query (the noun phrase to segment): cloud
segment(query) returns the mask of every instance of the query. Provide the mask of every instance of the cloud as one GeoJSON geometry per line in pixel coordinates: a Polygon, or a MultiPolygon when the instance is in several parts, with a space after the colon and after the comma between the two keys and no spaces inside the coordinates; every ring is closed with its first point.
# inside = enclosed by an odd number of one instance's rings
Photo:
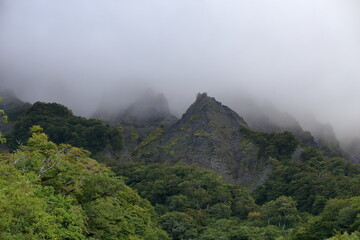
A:
{"type": "Polygon", "coordinates": [[[360,99],[358,92],[360,87],[360,5],[357,0],[341,1],[333,0],[305,1],[271,0],[258,1],[212,0],[150,0],[131,1],[127,0],[1,0],[0,5],[0,75],[4,85],[14,88],[16,93],[26,100],[56,101],[67,105],[79,114],[89,116],[103,98],[112,96],[114,104],[125,105],[131,102],[146,89],[151,88],[166,95],[173,112],[181,114],[194,99],[195,93],[205,91],[226,103],[240,101],[239,95],[250,95],[258,99],[270,99],[282,110],[298,115],[303,111],[312,111],[319,120],[332,123],[338,134],[359,132],[360,110],[358,106],[360,99]]]}

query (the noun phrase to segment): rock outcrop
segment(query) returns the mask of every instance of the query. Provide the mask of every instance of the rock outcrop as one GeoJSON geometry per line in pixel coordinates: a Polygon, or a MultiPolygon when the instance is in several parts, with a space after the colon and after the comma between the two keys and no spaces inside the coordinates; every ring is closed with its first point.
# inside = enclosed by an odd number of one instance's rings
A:
{"type": "Polygon", "coordinates": [[[245,138],[240,129],[243,127],[248,129],[247,122],[235,112],[206,94],[202,93],[197,96],[196,101],[192,104],[181,118],[167,130],[160,128],[155,129],[146,139],[137,146],[133,154],[136,159],[143,160],[149,162],[164,162],[190,164],[195,164],[207,169],[211,169],[222,175],[226,179],[231,182],[235,182],[244,185],[253,185],[264,179],[263,171],[268,172],[268,159],[258,159],[259,148],[253,143],[245,138]]]}

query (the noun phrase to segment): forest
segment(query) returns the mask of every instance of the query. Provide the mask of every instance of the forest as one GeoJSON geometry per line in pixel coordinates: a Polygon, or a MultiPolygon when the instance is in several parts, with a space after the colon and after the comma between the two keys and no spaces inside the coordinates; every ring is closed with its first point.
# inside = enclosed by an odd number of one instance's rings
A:
{"type": "MultiPolygon", "coordinates": [[[[2,148],[0,155],[0,239],[130,239],[169,239],[180,240],[184,239],[213,240],[219,239],[280,240],[360,239],[360,168],[341,157],[329,157],[320,150],[306,144],[290,132],[266,133],[243,127],[238,130],[243,136],[245,141],[249,141],[258,147],[257,159],[269,159],[272,169],[265,180],[257,186],[244,186],[229,181],[215,171],[198,165],[166,162],[149,162],[142,160],[127,161],[121,160],[121,152],[126,146],[125,126],[120,128],[107,125],[98,120],[90,120],[73,115],[69,109],[59,104],[38,102],[25,108],[12,109],[10,117],[6,117],[6,111],[1,111],[3,125],[12,124],[12,130],[1,136],[2,148]],[[298,145],[303,149],[297,160],[291,159],[298,145]]],[[[157,134],[147,133],[150,138],[139,140],[139,146],[149,144],[162,136],[166,129],[154,128],[157,134]]],[[[140,147],[134,147],[134,155],[138,154],[140,147]]]]}

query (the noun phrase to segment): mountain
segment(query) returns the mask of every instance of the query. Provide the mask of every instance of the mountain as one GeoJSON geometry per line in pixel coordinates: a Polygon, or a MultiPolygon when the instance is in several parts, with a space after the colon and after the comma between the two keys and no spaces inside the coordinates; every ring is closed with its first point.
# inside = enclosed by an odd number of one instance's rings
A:
{"type": "Polygon", "coordinates": [[[171,118],[173,117],[170,112],[168,102],[163,94],[157,94],[149,90],[136,100],[124,108],[117,107],[109,108],[105,103],[94,113],[92,117],[98,119],[105,121],[112,125],[116,125],[122,122],[126,122],[130,123],[139,124],[171,118]]]}
{"type": "MultiPolygon", "coordinates": [[[[106,106],[102,106],[93,114],[93,118],[98,119],[112,126],[122,133],[123,141],[122,150],[120,154],[122,159],[131,159],[131,154],[139,143],[143,141],[153,130],[161,126],[162,129],[167,129],[178,120],[175,116],[171,115],[169,108],[168,102],[163,94],[157,94],[150,90],[145,92],[142,96],[123,109],[114,107],[110,108],[106,106]]],[[[110,152],[107,156],[113,157],[110,152]]]]}
{"type": "MultiPolygon", "coordinates": [[[[13,124],[8,143],[19,140],[24,144],[13,153],[0,153],[0,171],[4,171],[3,191],[10,201],[5,201],[4,217],[17,214],[5,227],[15,234],[20,230],[11,227],[25,216],[40,212],[54,223],[58,221],[60,238],[68,238],[74,231],[81,240],[90,234],[93,239],[111,239],[115,237],[125,239],[130,235],[138,239],[168,239],[160,227],[173,239],[220,239],[256,239],[260,236],[273,236],[268,239],[318,240],[332,236],[334,232],[355,231],[360,209],[360,169],[343,158],[333,156],[318,144],[321,139],[336,140],[330,126],[317,125],[313,130],[315,138],[308,132],[291,116],[273,109],[260,112],[252,120],[248,115],[238,114],[214,98],[202,92],[179,120],[171,116],[165,98],[160,96],[140,101],[136,101],[114,118],[111,126],[105,125],[101,121],[74,116],[71,110],[61,104],[36,102],[12,120],[13,124]],[[20,198],[12,199],[12,192],[20,191],[18,181],[8,181],[10,174],[26,186],[25,202],[20,198]],[[92,151],[94,158],[108,164],[117,175],[88,157],[90,153],[77,147],[92,151]],[[153,208],[122,183],[127,184],[152,203],[153,208]],[[41,131],[39,127],[32,127],[32,138],[25,140],[32,125],[41,125],[51,141],[41,131]],[[19,214],[16,205],[21,204],[27,210],[19,214]],[[59,211],[70,218],[59,218],[59,211]],[[82,209],[80,214],[72,210],[82,209]],[[25,179],[26,175],[34,180],[25,179]],[[67,199],[72,202],[62,202],[67,199]]],[[[31,233],[37,234],[40,221],[29,218],[31,233]]],[[[354,155],[358,154],[358,142],[353,142],[345,148],[354,155]]],[[[10,112],[12,104],[2,105],[10,112]]]]}
{"type": "Polygon", "coordinates": [[[139,140],[143,140],[148,134],[156,128],[161,126],[162,128],[166,129],[178,120],[175,116],[171,115],[168,104],[167,100],[163,94],[153,94],[152,92],[143,96],[129,106],[119,115],[115,121],[114,125],[119,125],[124,128],[124,132],[125,137],[129,135],[125,132],[130,129],[133,135],[134,131],[138,134],[139,140]]]}
{"type": "Polygon", "coordinates": [[[307,115],[302,117],[300,122],[288,113],[280,111],[273,105],[269,103],[263,105],[259,105],[248,101],[242,112],[244,118],[250,127],[255,130],[267,133],[288,131],[293,133],[299,141],[305,144],[322,150],[325,155],[331,157],[347,157],[347,155],[340,145],[331,125],[321,123],[315,119],[315,117],[311,115],[307,115]]]}
{"type": "Polygon", "coordinates": [[[222,175],[226,180],[246,185],[257,184],[263,180],[266,174],[272,168],[268,156],[260,154],[262,149],[255,142],[250,140],[247,136],[249,132],[244,133],[240,129],[249,129],[247,122],[235,112],[212,97],[207,96],[206,92],[197,96],[196,100],[176,123],[166,130],[160,127],[156,129],[143,141],[135,148],[133,155],[136,159],[140,159],[149,162],[162,162],[167,161],[173,163],[195,164],[207,169],[211,169],[222,175]]]}

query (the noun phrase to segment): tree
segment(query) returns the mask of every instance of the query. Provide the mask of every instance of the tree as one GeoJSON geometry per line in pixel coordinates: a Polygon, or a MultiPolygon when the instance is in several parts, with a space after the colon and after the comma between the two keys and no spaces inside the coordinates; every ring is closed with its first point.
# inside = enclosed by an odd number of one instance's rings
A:
{"type": "MultiPolygon", "coordinates": [[[[85,217],[80,207],[73,203],[72,199],[66,196],[55,194],[53,187],[42,187],[37,184],[38,180],[37,175],[30,173],[25,173],[4,161],[0,161],[0,239],[8,240],[15,239],[29,239],[33,240],[38,239],[85,239],[85,217]]],[[[2,159],[8,159],[5,155],[2,159]]]]}
{"type": "Polygon", "coordinates": [[[168,236],[158,225],[155,211],[148,201],[142,198],[134,191],[128,187],[107,167],[90,158],[90,152],[82,149],[63,144],[58,145],[48,140],[47,135],[43,133],[40,126],[31,127],[32,136],[28,141],[28,145],[21,146],[14,154],[0,155],[0,239],[28,239],[32,240],[39,239],[100,239],[109,240],[122,239],[127,240],[138,239],[151,240],[162,239],[167,240],[168,236]]]}
{"type": "Polygon", "coordinates": [[[351,234],[351,235],[346,232],[343,234],[341,234],[339,233],[333,237],[326,239],[329,240],[356,240],[360,239],[360,232],[355,232],[351,234]]]}
{"type": "Polygon", "coordinates": [[[296,203],[291,197],[281,196],[273,201],[268,202],[261,207],[260,212],[263,218],[267,223],[267,225],[275,225],[284,229],[293,227],[300,221],[300,217],[296,208],[296,203]]]}
{"type": "Polygon", "coordinates": [[[174,240],[188,239],[192,239],[198,235],[197,228],[196,230],[197,225],[195,220],[192,217],[185,213],[181,212],[169,212],[160,217],[160,222],[164,230],[166,230],[169,234],[174,240]]]}
{"type": "MultiPolygon", "coordinates": [[[[349,239],[346,237],[351,237],[346,234],[343,235],[345,236],[339,235],[346,232],[350,233],[360,230],[360,196],[346,199],[332,199],[327,202],[324,209],[319,216],[312,218],[304,225],[302,229],[295,234],[295,240],[310,240],[325,239],[330,237],[334,235],[334,233],[338,232],[340,233],[330,240],[341,239],[349,239]]],[[[351,239],[357,239],[355,236],[359,233],[354,233],[354,238],[348,238],[351,239]]]]}

